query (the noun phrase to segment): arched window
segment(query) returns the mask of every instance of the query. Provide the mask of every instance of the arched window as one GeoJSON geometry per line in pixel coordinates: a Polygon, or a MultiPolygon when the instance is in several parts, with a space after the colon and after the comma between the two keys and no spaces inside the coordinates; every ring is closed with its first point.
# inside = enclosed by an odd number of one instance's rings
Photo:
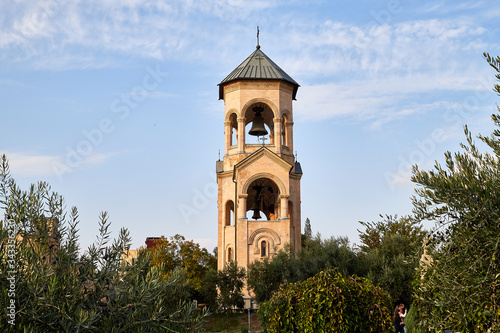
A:
{"type": "Polygon", "coordinates": [[[263,257],[267,256],[267,243],[265,240],[261,242],[261,257],[263,257]]]}
{"type": "Polygon", "coordinates": [[[230,128],[231,134],[230,138],[230,142],[229,145],[232,146],[237,145],[238,129],[237,121],[237,117],[235,113],[233,113],[229,118],[230,123],[231,121],[230,128]]]}
{"type": "Polygon", "coordinates": [[[232,249],[233,248],[229,247],[227,253],[227,262],[231,262],[233,260],[232,253],[232,249]]]}
{"type": "Polygon", "coordinates": [[[234,225],[234,204],[231,200],[226,203],[225,216],[225,226],[229,226],[234,225]]]}

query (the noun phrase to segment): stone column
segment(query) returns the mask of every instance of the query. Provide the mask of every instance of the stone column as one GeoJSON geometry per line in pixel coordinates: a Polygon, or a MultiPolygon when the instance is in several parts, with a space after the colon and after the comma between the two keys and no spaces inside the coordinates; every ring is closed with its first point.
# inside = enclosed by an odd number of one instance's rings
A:
{"type": "Polygon", "coordinates": [[[238,220],[242,219],[246,219],[247,206],[247,202],[248,194],[239,194],[238,197],[238,220]]]}
{"type": "Polygon", "coordinates": [[[236,227],[236,238],[235,242],[236,254],[236,259],[238,266],[245,267],[245,269],[248,265],[248,246],[247,242],[248,238],[248,220],[246,217],[247,202],[248,194],[239,194],[238,197],[239,204],[238,206],[239,216],[236,227]]]}
{"type": "Polygon", "coordinates": [[[244,153],[245,151],[245,124],[246,118],[244,117],[239,117],[238,119],[237,117],[238,127],[238,153],[244,153]]]}
{"type": "Polygon", "coordinates": [[[293,122],[286,122],[285,127],[286,125],[286,137],[287,141],[286,144],[290,150],[293,155],[293,122]]]}
{"type": "Polygon", "coordinates": [[[228,155],[230,145],[231,141],[232,132],[231,125],[231,121],[226,121],[224,122],[225,128],[225,155],[228,155]]]}
{"type": "Polygon", "coordinates": [[[291,196],[288,194],[282,194],[280,195],[281,205],[281,220],[287,219],[288,220],[289,220],[288,213],[288,198],[291,196]]]}
{"type": "Polygon", "coordinates": [[[277,153],[281,153],[282,148],[281,137],[281,131],[282,133],[281,124],[282,119],[278,117],[273,119],[274,123],[274,132],[275,152],[277,153]]]}

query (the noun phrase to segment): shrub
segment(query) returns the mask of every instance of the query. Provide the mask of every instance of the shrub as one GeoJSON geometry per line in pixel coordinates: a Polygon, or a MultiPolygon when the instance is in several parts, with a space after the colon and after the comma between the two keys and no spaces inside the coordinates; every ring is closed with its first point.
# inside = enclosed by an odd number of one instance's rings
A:
{"type": "Polygon", "coordinates": [[[313,277],[303,281],[290,284],[276,292],[270,300],[262,304],[258,312],[262,324],[270,332],[372,332],[386,332],[391,330],[391,304],[390,295],[378,287],[374,286],[369,280],[355,276],[344,277],[337,270],[330,269],[319,273],[313,277]]]}

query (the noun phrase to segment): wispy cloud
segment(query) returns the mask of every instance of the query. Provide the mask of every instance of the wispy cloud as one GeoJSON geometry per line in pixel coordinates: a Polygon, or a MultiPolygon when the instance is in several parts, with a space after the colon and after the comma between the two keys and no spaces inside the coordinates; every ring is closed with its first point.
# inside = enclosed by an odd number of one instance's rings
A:
{"type": "Polygon", "coordinates": [[[423,94],[439,91],[473,91],[477,89],[487,89],[488,85],[479,85],[477,78],[477,72],[460,72],[440,73],[436,75],[432,73],[413,74],[408,76],[382,76],[378,78],[370,76],[362,80],[343,81],[338,83],[328,83],[316,85],[305,85],[301,87],[297,98],[301,101],[295,109],[295,114],[303,120],[319,120],[341,116],[351,116],[360,119],[374,119],[372,127],[377,128],[386,123],[412,115],[437,110],[443,112],[451,108],[456,108],[457,104],[445,100],[428,102],[420,101],[414,102],[423,94]],[[401,101],[406,101],[405,106],[397,108],[401,101]]]}
{"type": "MultiPolygon", "coordinates": [[[[65,166],[67,162],[63,156],[55,155],[40,155],[27,152],[2,152],[8,159],[11,170],[15,171],[15,176],[57,176],[58,168],[61,166],[65,166]]],[[[80,167],[88,166],[89,167],[105,163],[110,158],[118,154],[119,153],[99,153],[91,154],[81,161],[80,167]]]]}
{"type": "Polygon", "coordinates": [[[292,34],[293,42],[286,46],[289,52],[282,66],[299,76],[307,78],[353,72],[365,75],[387,73],[410,73],[414,71],[434,71],[446,70],[454,66],[463,66],[457,53],[474,48],[480,54],[482,44],[478,43],[478,39],[486,30],[472,22],[463,19],[458,21],[448,20],[432,20],[405,22],[392,25],[375,25],[366,27],[328,21],[318,24],[311,24],[295,30],[292,34]]]}
{"type": "Polygon", "coordinates": [[[11,170],[14,170],[16,175],[29,176],[43,176],[52,175],[53,173],[52,165],[55,163],[61,163],[62,159],[60,156],[50,155],[37,155],[28,153],[10,152],[5,152],[5,154],[8,159],[11,170]]]}
{"type": "Polygon", "coordinates": [[[107,58],[113,56],[153,58],[152,59],[203,57],[206,53],[199,52],[200,47],[206,51],[213,52],[213,41],[222,41],[221,32],[225,30],[216,21],[232,22],[247,17],[257,11],[276,6],[278,3],[267,1],[254,1],[250,3],[238,0],[212,1],[141,1],[137,0],[119,1],[114,0],[98,1],[75,1],[67,3],[56,0],[34,0],[0,4],[0,48],[11,52],[3,52],[4,56],[20,61],[31,59],[36,68],[55,66],[62,68],[93,65],[99,67],[102,62],[109,64],[107,58]],[[47,61],[43,58],[53,58],[53,62],[47,61]],[[88,60],[89,56],[94,60],[93,64],[88,60]]]}

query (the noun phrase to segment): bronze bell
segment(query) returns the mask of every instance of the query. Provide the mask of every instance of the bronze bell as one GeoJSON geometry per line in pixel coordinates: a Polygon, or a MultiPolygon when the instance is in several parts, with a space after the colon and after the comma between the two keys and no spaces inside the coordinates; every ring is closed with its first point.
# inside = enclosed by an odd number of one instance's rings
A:
{"type": "Polygon", "coordinates": [[[264,119],[263,119],[261,114],[264,110],[264,108],[260,106],[255,106],[253,109],[254,113],[255,111],[255,116],[253,120],[252,127],[249,132],[250,135],[255,136],[261,136],[269,134],[264,125],[264,119]]]}
{"type": "Polygon", "coordinates": [[[260,206],[260,202],[258,200],[254,200],[254,205],[253,203],[252,209],[254,212],[252,218],[252,219],[257,220],[261,218],[259,206],[260,206]]]}

